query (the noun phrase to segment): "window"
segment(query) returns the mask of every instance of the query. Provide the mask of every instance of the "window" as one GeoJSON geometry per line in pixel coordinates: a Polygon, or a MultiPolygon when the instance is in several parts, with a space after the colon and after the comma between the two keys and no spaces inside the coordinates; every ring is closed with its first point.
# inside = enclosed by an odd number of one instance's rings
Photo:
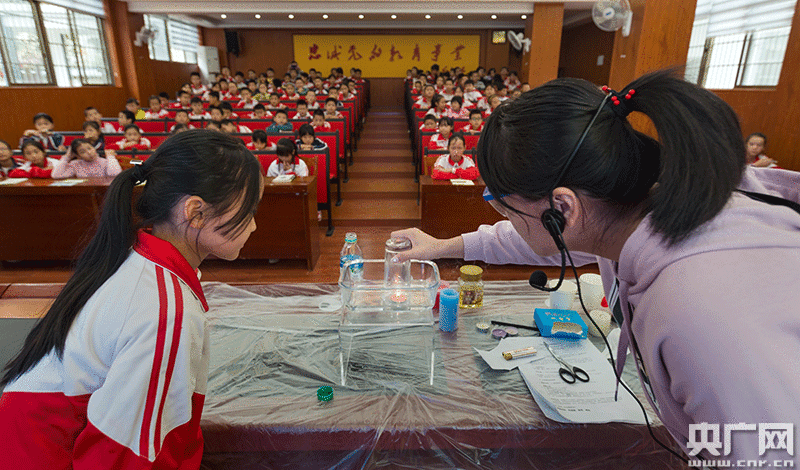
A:
{"type": "Polygon", "coordinates": [[[787,45],[793,16],[797,0],[698,0],[694,25],[687,58],[685,78],[706,88],[729,89],[741,86],[775,86],[778,82],[787,45]]]}
{"type": "Polygon", "coordinates": [[[155,39],[151,39],[148,46],[151,59],[176,62],[197,63],[197,49],[199,45],[199,36],[196,26],[168,18],[151,15],[144,15],[146,27],[156,32],[155,39]]]}
{"type": "Polygon", "coordinates": [[[4,73],[6,83],[15,85],[28,84],[48,84],[52,82],[48,76],[48,67],[43,46],[34,13],[34,5],[26,0],[4,0],[0,5],[0,36],[4,73]]]}
{"type": "Polygon", "coordinates": [[[77,87],[85,85],[111,85],[112,80],[102,17],[104,13],[102,0],[52,0],[48,2],[33,2],[26,0],[4,0],[0,5],[0,52],[2,58],[0,65],[0,86],[32,84],[53,84],[63,87],[77,87]]]}

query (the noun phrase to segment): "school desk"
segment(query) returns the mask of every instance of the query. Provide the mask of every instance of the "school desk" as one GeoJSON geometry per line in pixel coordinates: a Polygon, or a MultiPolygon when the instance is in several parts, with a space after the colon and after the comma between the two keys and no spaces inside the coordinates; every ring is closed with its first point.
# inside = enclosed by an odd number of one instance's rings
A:
{"type": "MultiPolygon", "coordinates": [[[[103,198],[113,178],[82,178],[83,182],[70,186],[50,186],[58,180],[32,179],[13,185],[0,185],[0,204],[4,213],[4,230],[0,230],[0,260],[71,260],[77,257],[92,235],[100,216],[103,198]]],[[[319,233],[317,218],[317,198],[316,177],[300,177],[287,184],[271,184],[272,178],[265,178],[265,188],[256,218],[257,228],[239,254],[241,259],[306,259],[309,270],[313,269],[320,254],[319,233]]]]}
{"type": "Polygon", "coordinates": [[[437,238],[450,238],[465,233],[475,231],[481,224],[491,224],[504,219],[482,196],[485,186],[481,178],[475,180],[473,186],[453,185],[449,180],[433,180],[430,176],[422,175],[420,179],[420,206],[421,230],[437,238]]]}

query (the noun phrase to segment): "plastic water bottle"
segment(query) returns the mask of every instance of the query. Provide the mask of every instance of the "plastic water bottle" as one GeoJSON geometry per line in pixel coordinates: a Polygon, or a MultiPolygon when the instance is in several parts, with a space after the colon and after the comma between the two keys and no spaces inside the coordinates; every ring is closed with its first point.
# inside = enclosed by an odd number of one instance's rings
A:
{"type": "MultiPolygon", "coordinates": [[[[340,253],[340,278],[345,265],[352,260],[363,260],[363,255],[361,250],[357,243],[357,234],[353,232],[347,232],[345,239],[345,243],[340,253]]],[[[363,263],[357,263],[350,266],[351,274],[351,279],[354,281],[360,281],[363,276],[363,263]]]]}

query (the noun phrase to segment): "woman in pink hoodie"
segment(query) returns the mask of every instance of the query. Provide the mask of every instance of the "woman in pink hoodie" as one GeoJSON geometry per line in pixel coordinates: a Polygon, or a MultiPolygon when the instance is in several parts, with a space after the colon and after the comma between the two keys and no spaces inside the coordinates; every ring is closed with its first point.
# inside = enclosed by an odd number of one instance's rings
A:
{"type": "Polygon", "coordinates": [[[623,319],[617,367],[621,371],[628,347],[641,364],[637,367],[654,410],[690,459],[731,460],[791,460],[800,467],[796,428],[800,421],[800,291],[795,284],[800,267],[800,206],[786,207],[800,201],[800,174],[782,170],[763,172],[746,168],[745,149],[737,117],[730,107],[713,94],[662,71],[639,78],[619,93],[575,79],[556,79],[499,108],[486,122],[475,160],[496,209],[510,219],[449,240],[436,240],[414,228],[391,234],[409,236],[414,246],[404,257],[422,259],[457,257],[497,264],[553,265],[562,261],[557,242],[566,246],[575,265],[598,262],[607,295],[623,319]],[[659,142],[633,129],[626,118],[633,110],[647,115],[656,127],[659,142]],[[689,428],[717,425],[721,434],[699,436],[689,428]],[[753,278],[769,280],[754,286],[753,278]]]}

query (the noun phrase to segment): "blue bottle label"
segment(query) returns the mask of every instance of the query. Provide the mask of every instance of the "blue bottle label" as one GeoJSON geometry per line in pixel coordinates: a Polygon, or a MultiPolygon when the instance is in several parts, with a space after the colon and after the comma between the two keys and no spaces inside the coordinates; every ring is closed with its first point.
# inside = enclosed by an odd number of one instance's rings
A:
{"type": "MultiPolygon", "coordinates": [[[[353,254],[348,255],[340,256],[340,269],[344,267],[345,264],[352,260],[361,259],[363,257],[353,254]]],[[[363,263],[357,263],[350,266],[351,272],[357,274],[363,271],[363,263]]]]}

